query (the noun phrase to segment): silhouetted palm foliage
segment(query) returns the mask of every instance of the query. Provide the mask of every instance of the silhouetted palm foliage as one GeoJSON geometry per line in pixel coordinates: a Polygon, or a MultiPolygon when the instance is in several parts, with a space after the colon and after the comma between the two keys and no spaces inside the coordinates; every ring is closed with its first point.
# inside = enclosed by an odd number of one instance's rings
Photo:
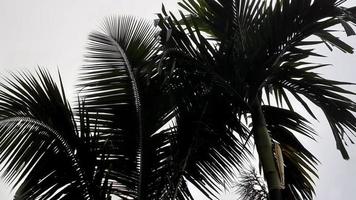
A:
{"type": "Polygon", "coordinates": [[[237,182],[235,186],[237,190],[236,191],[242,199],[247,200],[267,200],[268,198],[268,194],[267,187],[264,182],[263,177],[260,177],[256,171],[255,168],[251,167],[250,169],[247,169],[241,172],[240,177],[237,182]]]}
{"type": "Polygon", "coordinates": [[[88,179],[95,167],[92,162],[95,158],[91,149],[84,147],[91,144],[89,138],[80,138],[71,110],[66,100],[62,89],[57,87],[47,72],[43,70],[38,70],[37,77],[33,76],[28,73],[22,73],[17,75],[13,74],[11,79],[6,80],[7,83],[1,83],[2,89],[0,93],[1,137],[1,161],[4,165],[5,177],[7,181],[11,182],[15,185],[22,181],[24,181],[18,189],[16,195],[16,199],[33,199],[38,196],[44,199],[59,199],[62,194],[69,194],[69,198],[79,198],[83,196],[87,197],[90,190],[94,189],[90,181],[94,182],[99,180],[92,179],[88,179]],[[58,195],[55,191],[61,191],[58,195]]]}
{"type": "MultiPolygon", "coordinates": [[[[356,131],[355,104],[343,95],[352,93],[339,87],[347,83],[325,79],[312,71],[325,65],[306,63],[305,58],[319,55],[309,46],[324,43],[330,48],[334,46],[347,53],[352,53],[352,47],[338,39],[328,28],[340,23],[348,35],[355,34],[349,23],[355,23],[356,8],[344,8],[339,5],[344,1],[326,0],[278,0],[274,2],[241,0],[189,0],[179,3],[188,15],[180,13],[180,19],[162,9],[158,22],[159,30],[146,21],[129,17],[107,18],[101,31],[90,33],[86,62],[79,77],[77,105],[73,109],[68,105],[61,82],[59,88],[46,71],[40,68],[35,76],[28,73],[14,74],[0,85],[0,159],[3,163],[7,181],[18,187],[16,199],[110,199],[110,194],[125,199],[193,199],[187,186],[187,182],[191,183],[207,196],[213,198],[225,183],[233,180],[235,170],[241,168],[248,159],[250,138],[259,143],[258,132],[268,139],[261,142],[273,143],[281,149],[283,160],[272,158],[278,151],[268,148],[274,168],[284,169],[285,189],[281,191],[286,199],[311,199],[314,191],[312,175],[317,176],[315,166],[318,161],[298,140],[298,134],[313,138],[315,133],[305,118],[293,111],[293,105],[290,98],[298,101],[314,117],[308,103],[313,103],[323,110],[332,128],[338,147],[344,158],[348,158],[344,144],[346,136],[356,131]],[[274,96],[278,106],[270,105],[270,96],[274,96]],[[288,105],[283,109],[282,102],[288,105]],[[275,166],[275,159],[280,165],[275,166]]],[[[269,158],[259,152],[261,160],[269,158]]]]}
{"type": "MultiPolygon", "coordinates": [[[[62,87],[58,88],[47,72],[40,69],[36,77],[28,73],[15,75],[2,84],[1,96],[2,138],[1,143],[2,152],[1,157],[5,162],[7,181],[18,187],[19,181],[24,180],[16,194],[16,199],[32,199],[36,198],[49,199],[109,199],[112,194],[125,199],[192,199],[186,183],[186,179],[199,188],[215,188],[216,181],[222,182],[223,178],[233,177],[233,168],[241,163],[247,153],[239,139],[233,134],[233,130],[221,125],[214,130],[205,125],[205,115],[214,115],[214,111],[204,114],[208,105],[196,106],[200,99],[186,99],[195,104],[190,106],[172,98],[171,92],[179,93],[184,91],[172,90],[174,81],[167,87],[162,86],[165,77],[157,76],[157,68],[159,60],[154,57],[159,55],[159,42],[156,37],[157,30],[147,22],[130,17],[107,18],[102,32],[94,32],[89,35],[88,53],[86,57],[87,64],[83,67],[78,86],[78,99],[74,112],[68,105],[62,87]],[[197,133],[206,135],[202,139],[197,133]],[[191,155],[188,160],[187,151],[191,155]]],[[[226,110],[225,118],[233,116],[226,110]]],[[[247,131],[246,127],[239,127],[247,131]]]]}
{"type": "MultiPolygon", "coordinates": [[[[336,37],[332,28],[340,23],[348,36],[355,34],[350,24],[356,23],[356,8],[345,8],[340,5],[346,1],[334,0],[294,0],[260,1],[238,0],[186,0],[179,4],[186,12],[180,12],[179,18],[163,9],[160,18],[161,35],[165,58],[165,74],[175,80],[181,80],[178,84],[181,88],[190,87],[192,83],[183,79],[181,74],[197,74],[194,79],[193,89],[205,84],[208,89],[201,92],[195,90],[196,96],[200,95],[219,99],[218,104],[209,100],[208,104],[223,111],[226,104],[234,119],[238,121],[251,116],[252,134],[255,140],[262,166],[268,173],[272,172],[274,178],[266,177],[270,189],[280,189],[280,176],[277,169],[273,142],[281,147],[284,162],[286,187],[282,192],[285,199],[311,199],[314,192],[312,175],[317,176],[315,167],[318,161],[297,139],[299,134],[312,138],[314,133],[306,119],[294,112],[293,107],[295,101],[299,102],[311,116],[315,118],[309,104],[317,105],[324,113],[331,127],[337,146],[344,158],[349,158],[344,145],[356,130],[356,119],[353,114],[356,110],[355,103],[344,96],[353,93],[339,87],[348,83],[340,82],[323,78],[313,71],[326,65],[310,63],[305,59],[311,56],[323,57],[314,51],[313,46],[324,43],[331,49],[335,47],[346,53],[353,53],[353,48],[336,37]],[[271,104],[269,99],[274,96],[277,105],[271,104]],[[261,150],[259,145],[267,149],[261,150]],[[284,103],[287,108],[282,108],[284,103]]],[[[223,120],[217,112],[214,117],[223,120]]],[[[245,131],[237,132],[246,135],[245,131]]]]}
{"type": "MultiPolygon", "coordinates": [[[[89,36],[90,44],[89,43],[88,65],[82,69],[81,83],[79,88],[84,98],[87,110],[92,119],[104,130],[121,130],[116,135],[122,137],[115,140],[109,139],[114,143],[113,147],[118,158],[112,168],[126,176],[122,177],[117,176],[119,182],[127,188],[133,198],[146,199],[166,198],[173,199],[192,199],[191,195],[187,189],[186,180],[207,192],[208,188],[217,189],[216,182],[221,183],[223,179],[230,178],[232,181],[234,166],[241,164],[248,152],[244,149],[243,144],[233,133],[235,129],[247,131],[248,130],[239,123],[227,128],[225,119],[234,119],[232,113],[227,109],[218,117],[224,117],[224,120],[214,119],[215,112],[223,112],[205,103],[205,97],[195,95],[194,90],[198,89],[202,91],[207,90],[206,86],[201,84],[200,88],[186,88],[182,89],[175,85],[176,81],[171,78],[167,84],[165,77],[159,74],[159,67],[162,61],[160,54],[162,48],[154,36],[158,34],[157,30],[147,28],[147,23],[133,21],[132,19],[124,17],[117,20],[112,18],[108,20],[105,26],[105,33],[94,33],[89,36]],[[175,98],[176,95],[186,99],[186,103],[175,98]],[[129,174],[130,182],[125,182],[129,174]]],[[[188,74],[179,78],[189,82],[194,80],[195,74],[188,74]]],[[[210,101],[220,101],[212,96],[210,101]]]]}

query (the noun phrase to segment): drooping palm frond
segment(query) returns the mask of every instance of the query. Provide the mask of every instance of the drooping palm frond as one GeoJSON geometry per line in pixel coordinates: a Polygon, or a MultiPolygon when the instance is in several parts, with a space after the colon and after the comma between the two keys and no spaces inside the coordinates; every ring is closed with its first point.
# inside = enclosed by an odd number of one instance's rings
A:
{"type": "Polygon", "coordinates": [[[74,153],[78,144],[77,135],[70,108],[66,102],[63,89],[58,88],[52,79],[46,71],[40,69],[36,77],[26,73],[17,75],[13,74],[12,79],[8,79],[1,83],[0,106],[1,120],[0,118],[1,130],[1,138],[0,142],[1,146],[1,160],[4,164],[3,170],[6,175],[6,180],[12,184],[12,186],[18,188],[16,195],[16,199],[32,199],[41,197],[46,198],[58,198],[63,195],[67,198],[90,199],[91,197],[89,190],[90,185],[87,179],[86,172],[83,171],[78,154],[74,153]]]}
{"type": "Polygon", "coordinates": [[[0,101],[0,119],[5,119],[9,117],[17,117],[21,116],[28,117],[33,117],[46,123],[58,131],[63,132],[65,138],[69,141],[74,143],[78,140],[75,139],[75,126],[72,122],[73,117],[69,106],[62,88],[59,89],[47,71],[40,69],[37,73],[37,77],[33,76],[28,73],[20,73],[19,75],[13,74],[11,78],[6,78],[5,81],[0,83],[2,89],[0,93],[1,100],[0,101]]]}
{"type": "MultiPolygon", "coordinates": [[[[159,82],[150,76],[155,74],[151,61],[157,51],[158,43],[156,39],[157,30],[153,25],[143,20],[138,20],[132,17],[107,18],[104,28],[104,32],[94,32],[89,37],[89,52],[86,57],[88,64],[83,67],[83,72],[80,78],[81,82],[78,86],[81,98],[85,101],[85,107],[91,121],[96,121],[99,137],[110,143],[106,150],[111,168],[109,174],[110,180],[113,184],[113,193],[124,198],[129,197],[143,199],[147,198],[152,199],[158,198],[167,192],[167,183],[172,175],[170,171],[169,152],[165,147],[170,145],[170,140],[167,140],[166,131],[157,131],[172,119],[168,116],[173,107],[167,106],[168,94],[161,94],[159,82]],[[148,78],[150,82],[147,87],[148,78]]],[[[181,189],[186,193],[187,189],[181,189]]]]}
{"type": "MultiPolygon", "coordinates": [[[[109,172],[115,187],[113,191],[119,190],[121,195],[133,196],[137,194],[138,180],[138,173],[136,169],[138,141],[139,137],[138,132],[142,132],[142,120],[138,117],[141,115],[139,99],[136,80],[134,77],[133,71],[126,55],[124,54],[123,49],[117,41],[110,35],[106,35],[102,33],[94,33],[89,36],[90,43],[88,48],[90,52],[87,59],[90,65],[84,67],[79,87],[81,94],[84,98],[85,106],[87,110],[90,121],[97,121],[98,125],[95,127],[90,127],[99,129],[99,136],[104,143],[108,142],[110,150],[105,152],[109,157],[113,169],[109,172]],[[124,185],[127,194],[118,187],[122,184],[124,185]],[[141,124],[138,130],[136,127],[139,123],[141,124]],[[121,166],[121,172],[117,171],[121,166]]],[[[130,35],[124,35],[122,37],[126,37],[126,42],[130,41],[130,35]]],[[[129,23],[125,24],[129,27],[129,23]]]]}
{"type": "Polygon", "coordinates": [[[0,121],[1,133],[1,144],[0,148],[4,150],[1,155],[1,160],[4,165],[5,180],[16,186],[21,186],[17,193],[23,198],[31,199],[40,198],[58,198],[61,196],[67,196],[87,199],[91,199],[89,191],[89,186],[78,159],[73,150],[59,133],[41,121],[28,117],[12,117],[0,121]],[[33,181],[27,179],[39,178],[33,175],[39,172],[43,175],[43,172],[49,170],[51,172],[35,181],[39,181],[34,185],[30,186],[27,184],[33,181]],[[48,162],[49,156],[57,157],[53,160],[57,160],[56,164],[61,161],[61,166],[54,166],[48,162]],[[40,170],[36,167],[43,165],[45,167],[40,170]],[[32,191],[26,191],[26,186],[31,188],[32,191]],[[19,185],[24,179],[25,184],[19,185]],[[63,171],[64,168],[68,171],[63,171]],[[57,178],[52,177],[57,176],[57,178]]]}
{"type": "Polygon", "coordinates": [[[344,159],[348,159],[349,157],[344,144],[349,139],[351,143],[353,143],[352,138],[353,134],[356,130],[355,126],[356,120],[355,116],[352,113],[356,112],[355,103],[344,95],[354,95],[354,93],[346,90],[339,86],[350,84],[348,83],[325,79],[316,74],[311,71],[314,67],[301,67],[297,68],[292,66],[288,67],[287,66],[276,74],[272,81],[274,86],[277,88],[283,88],[278,91],[286,90],[290,92],[304,107],[312,116],[315,116],[303,98],[307,98],[311,102],[321,108],[325,115],[331,127],[336,143],[337,147],[340,151],[344,159]]]}

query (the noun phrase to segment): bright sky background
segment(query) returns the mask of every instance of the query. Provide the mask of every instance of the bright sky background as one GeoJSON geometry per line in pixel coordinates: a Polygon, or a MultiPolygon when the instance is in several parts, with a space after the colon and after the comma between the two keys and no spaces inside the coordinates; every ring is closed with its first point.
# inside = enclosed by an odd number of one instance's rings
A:
{"type": "MultiPolygon", "coordinates": [[[[29,1],[17,0],[0,0],[0,73],[5,74],[9,71],[28,69],[34,69],[39,65],[47,68],[54,73],[58,68],[62,74],[67,93],[72,93],[78,69],[83,63],[83,56],[88,33],[98,28],[104,17],[119,14],[129,14],[154,19],[154,13],[160,12],[162,2],[172,10],[176,10],[176,0],[63,0],[59,1],[49,0],[44,1],[36,0],[29,1]]],[[[349,200],[354,199],[356,186],[356,144],[348,148],[351,159],[347,161],[343,160],[335,145],[331,132],[324,118],[320,118],[314,125],[319,134],[318,143],[308,141],[307,145],[314,152],[322,163],[319,167],[320,180],[316,180],[316,200],[325,200],[332,199],[349,200]]],[[[319,62],[333,63],[333,66],[320,71],[327,77],[356,83],[356,56],[343,54],[335,49],[331,54],[324,46],[319,50],[331,56],[319,62]]],[[[6,186],[2,186],[0,180],[0,200],[7,200],[6,186]]],[[[345,40],[354,47],[356,47],[356,37],[350,37],[345,40]]],[[[232,200],[234,195],[228,194],[222,194],[221,199],[232,200]]],[[[352,91],[356,92],[356,87],[349,87],[352,91]]],[[[204,198],[197,195],[197,199],[203,200],[204,198]]],[[[354,0],[348,2],[355,2],[354,0]]]]}

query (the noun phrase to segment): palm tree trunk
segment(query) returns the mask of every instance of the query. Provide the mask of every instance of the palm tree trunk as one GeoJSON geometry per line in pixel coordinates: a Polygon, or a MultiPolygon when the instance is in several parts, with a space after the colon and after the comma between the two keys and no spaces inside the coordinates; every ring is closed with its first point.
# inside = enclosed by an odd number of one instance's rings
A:
{"type": "Polygon", "coordinates": [[[256,147],[262,166],[265,179],[267,182],[269,193],[269,200],[282,200],[280,179],[273,154],[272,146],[272,142],[270,137],[266,126],[266,122],[261,107],[261,102],[257,97],[251,106],[252,110],[252,115],[253,131],[256,147]]]}

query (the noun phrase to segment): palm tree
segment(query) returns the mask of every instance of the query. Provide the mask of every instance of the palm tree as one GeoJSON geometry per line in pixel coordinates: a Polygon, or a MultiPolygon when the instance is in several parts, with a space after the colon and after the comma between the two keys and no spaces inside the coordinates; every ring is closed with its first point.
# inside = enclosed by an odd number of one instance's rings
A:
{"type": "MultiPolygon", "coordinates": [[[[15,199],[111,199],[111,194],[125,199],[155,199],[169,194],[169,182],[172,171],[171,149],[167,145],[173,138],[174,127],[159,129],[169,121],[170,109],[163,101],[158,104],[157,99],[166,99],[165,95],[159,93],[153,78],[149,88],[144,85],[148,79],[142,70],[150,70],[150,60],[156,51],[159,42],[154,36],[157,31],[154,26],[144,20],[139,20],[132,17],[120,17],[118,19],[109,17],[104,25],[104,32],[93,32],[89,37],[87,64],[83,68],[78,87],[78,100],[75,108],[71,109],[66,99],[62,85],[58,88],[48,73],[42,69],[38,70],[37,77],[28,73],[14,74],[2,84],[0,99],[1,130],[0,147],[2,153],[0,156],[7,179],[17,190],[15,199]],[[145,99],[144,105],[141,99],[145,99]],[[144,108],[146,113],[141,112],[144,108]]],[[[190,196],[185,184],[179,187],[179,197],[190,196]]]]}
{"type": "MultiPolygon", "coordinates": [[[[252,132],[236,129],[232,133],[244,136],[249,133],[254,141],[268,187],[270,199],[311,199],[314,192],[312,175],[317,176],[315,167],[318,161],[298,140],[299,134],[313,139],[314,132],[305,118],[293,111],[293,107],[300,104],[312,117],[316,118],[309,105],[314,104],[323,111],[329,123],[338,148],[345,160],[349,158],[345,146],[346,140],[350,140],[356,130],[355,103],[344,95],[353,94],[339,86],[350,84],[348,83],[325,79],[314,71],[326,65],[308,62],[307,58],[313,56],[324,57],[311,48],[315,45],[324,44],[331,49],[335,47],[346,53],[353,53],[353,48],[334,35],[335,25],[341,25],[348,36],[356,34],[350,24],[356,24],[356,7],[346,8],[341,6],[346,0],[282,0],[270,1],[258,0],[254,1],[244,0],[184,0],[180,4],[185,12],[180,12],[179,18],[163,9],[160,15],[161,41],[163,47],[162,72],[166,76],[175,100],[193,108],[201,110],[205,126],[212,130],[223,127],[228,130],[233,127],[251,124],[252,132]],[[275,97],[276,106],[269,99],[275,97]]],[[[186,154],[187,160],[192,156],[189,150],[186,154]]],[[[182,171],[188,171],[187,166],[182,165],[182,171]]],[[[198,144],[192,143],[190,148],[194,149],[198,144]]],[[[199,139],[206,136],[198,132],[199,139]]]]}
{"type": "MultiPolygon", "coordinates": [[[[117,130],[116,139],[110,139],[113,154],[116,161],[111,166],[121,187],[129,188],[129,196],[136,199],[193,199],[187,187],[187,180],[208,195],[210,189],[217,190],[216,182],[220,182],[224,179],[232,180],[234,167],[242,164],[249,152],[244,149],[244,144],[233,135],[234,131],[248,130],[243,126],[231,127],[228,132],[224,126],[212,131],[206,124],[205,119],[207,114],[204,110],[208,105],[193,106],[186,102],[177,101],[174,97],[183,91],[171,91],[172,81],[166,84],[167,78],[161,74],[161,65],[165,62],[162,56],[162,47],[159,43],[159,32],[149,23],[128,17],[120,17],[117,19],[109,17],[103,28],[105,32],[95,32],[90,35],[87,59],[87,65],[83,67],[79,87],[81,95],[85,100],[85,107],[89,116],[96,124],[94,130],[101,132],[117,130]],[[205,139],[199,140],[198,134],[205,134],[205,139]],[[218,130],[222,134],[217,134],[218,130]]],[[[201,97],[194,99],[190,98],[186,101],[202,101],[201,97]]],[[[124,197],[119,191],[116,195],[124,197]]],[[[241,135],[239,137],[247,137],[247,134],[241,135]]],[[[231,117],[228,112],[226,117],[231,117]]]]}
{"type": "Polygon", "coordinates": [[[306,119],[292,110],[291,96],[300,102],[310,114],[314,117],[308,103],[314,103],[322,109],[328,118],[338,146],[345,158],[348,157],[343,142],[346,135],[344,128],[355,132],[355,104],[342,95],[351,93],[337,86],[345,83],[325,79],[311,71],[324,65],[307,63],[303,60],[309,56],[318,56],[315,52],[304,47],[321,43],[334,46],[351,54],[352,48],[334,36],[327,28],[340,23],[348,34],[354,33],[348,22],[355,21],[355,8],[348,9],[340,7],[341,1],[321,0],[310,1],[282,0],[269,4],[259,1],[197,1],[189,0],[179,4],[188,12],[187,16],[181,13],[181,20],[163,10],[158,23],[160,31],[145,21],[130,17],[108,18],[101,31],[90,33],[86,63],[79,78],[77,103],[72,110],[66,99],[61,82],[59,88],[45,70],[38,70],[37,76],[26,73],[14,74],[0,85],[0,159],[4,164],[6,179],[18,188],[15,199],[110,199],[112,194],[123,199],[193,199],[187,186],[188,181],[212,199],[225,182],[233,181],[235,169],[241,168],[248,159],[250,138],[254,139],[268,186],[270,199],[278,199],[282,193],[286,199],[312,199],[313,185],[309,174],[316,174],[315,166],[318,161],[299,141],[295,135],[300,134],[313,138],[314,132],[306,119]],[[275,96],[278,103],[287,102],[288,108],[269,105],[269,96],[275,96]],[[321,40],[310,38],[311,34],[318,36],[321,40]],[[281,190],[283,177],[285,181],[285,189],[281,190]]]}
{"type": "MultiPolygon", "coordinates": [[[[157,29],[146,21],[126,16],[108,18],[101,31],[90,33],[86,63],[79,77],[78,92],[78,100],[73,110],[67,102],[60,77],[60,88],[46,70],[39,69],[36,76],[26,73],[13,74],[1,84],[0,101],[0,161],[4,163],[5,179],[17,190],[15,199],[111,199],[112,195],[125,199],[193,199],[187,186],[187,180],[208,195],[209,188],[218,189],[216,182],[233,178],[233,168],[242,163],[248,153],[240,140],[233,135],[233,131],[246,131],[246,135],[240,137],[247,137],[247,128],[241,126],[228,128],[218,127],[221,134],[211,131],[205,124],[206,113],[201,109],[208,106],[194,107],[173,99],[169,89],[164,83],[167,79],[159,74],[162,48],[159,43],[157,29]],[[199,139],[199,134],[205,134],[204,139],[199,139]]],[[[229,112],[225,117],[232,117],[229,112]]]]}
{"type": "MultiPolygon", "coordinates": [[[[156,30],[152,25],[143,20],[138,20],[131,17],[122,17],[117,20],[113,18],[107,19],[107,35],[98,31],[89,35],[88,56],[88,65],[84,67],[80,80],[78,100],[75,109],[71,109],[66,99],[62,85],[58,87],[48,73],[42,69],[38,70],[37,77],[28,73],[13,74],[12,78],[6,79],[6,83],[1,83],[2,88],[0,96],[1,160],[4,165],[5,177],[17,190],[15,199],[110,199],[112,194],[125,199],[153,199],[157,196],[165,194],[165,180],[170,172],[170,150],[166,145],[169,139],[170,129],[158,130],[168,120],[161,118],[165,113],[165,105],[155,103],[156,98],[165,98],[155,94],[155,85],[139,94],[138,90],[140,74],[140,67],[148,63],[158,43],[154,36],[156,30]],[[153,95],[145,102],[147,109],[158,110],[151,113],[149,119],[147,114],[142,114],[141,109],[146,107],[139,99],[145,95],[153,95]]],[[[186,188],[183,184],[180,195],[185,195],[186,188]]],[[[142,77],[142,82],[147,81],[142,77]]]]}

